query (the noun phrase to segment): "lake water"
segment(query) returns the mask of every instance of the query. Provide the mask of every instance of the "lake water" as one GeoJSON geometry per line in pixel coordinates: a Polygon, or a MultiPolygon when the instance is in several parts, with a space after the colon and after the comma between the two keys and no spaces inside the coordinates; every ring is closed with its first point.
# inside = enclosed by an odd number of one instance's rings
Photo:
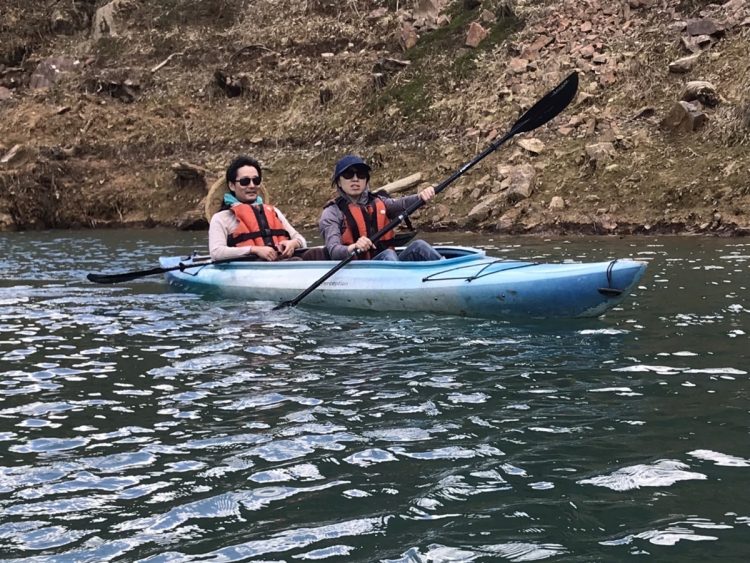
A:
{"type": "Polygon", "coordinates": [[[85,273],[139,270],[157,266],[157,257],[205,249],[205,234],[156,231],[4,233],[0,244],[0,559],[24,561],[402,561],[706,561],[744,561],[750,549],[750,388],[748,384],[750,243],[747,239],[657,238],[479,239],[470,235],[435,233],[424,237],[433,242],[484,244],[490,253],[511,258],[556,261],[636,257],[651,262],[636,292],[602,319],[514,323],[427,315],[356,315],[300,308],[272,311],[270,303],[243,303],[168,292],[159,276],[111,286],[87,283],[85,273]]]}

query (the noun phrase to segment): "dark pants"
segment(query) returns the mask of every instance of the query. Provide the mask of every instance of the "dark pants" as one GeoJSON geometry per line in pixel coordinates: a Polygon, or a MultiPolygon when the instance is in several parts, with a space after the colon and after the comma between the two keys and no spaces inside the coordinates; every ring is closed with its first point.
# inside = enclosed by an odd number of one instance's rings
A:
{"type": "Polygon", "coordinates": [[[422,240],[413,240],[399,255],[392,249],[384,250],[374,257],[374,260],[397,261],[429,261],[442,259],[442,256],[428,243],[422,240]]]}

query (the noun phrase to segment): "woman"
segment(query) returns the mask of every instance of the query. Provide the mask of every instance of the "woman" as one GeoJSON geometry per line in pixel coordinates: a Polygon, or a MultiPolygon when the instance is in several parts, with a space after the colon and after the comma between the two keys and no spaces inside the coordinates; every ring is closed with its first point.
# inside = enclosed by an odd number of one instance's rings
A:
{"type": "Polygon", "coordinates": [[[238,156],[229,165],[226,171],[227,192],[224,196],[223,208],[211,218],[209,229],[209,250],[212,260],[222,260],[239,258],[253,255],[262,260],[273,261],[292,258],[296,250],[306,248],[306,239],[295,230],[282,213],[274,206],[264,205],[258,195],[262,180],[262,169],[258,161],[247,156],[238,156]]]}
{"type": "Polygon", "coordinates": [[[369,188],[370,172],[371,168],[360,157],[353,155],[346,155],[337,162],[332,177],[332,182],[338,193],[338,197],[327,204],[322,213],[319,224],[321,234],[325,242],[325,248],[332,260],[340,260],[346,258],[353,252],[357,251],[357,258],[362,259],[416,261],[438,260],[443,257],[426,242],[421,240],[414,240],[398,255],[393,248],[394,233],[392,229],[373,244],[370,238],[390,221],[418,201],[429,202],[435,195],[434,187],[428,187],[417,194],[398,198],[391,198],[384,192],[370,193],[369,188]]]}

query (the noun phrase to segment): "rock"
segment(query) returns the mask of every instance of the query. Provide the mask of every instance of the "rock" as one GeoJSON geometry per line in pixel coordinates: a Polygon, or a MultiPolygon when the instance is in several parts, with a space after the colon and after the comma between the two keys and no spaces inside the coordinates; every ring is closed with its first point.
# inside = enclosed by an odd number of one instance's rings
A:
{"type": "Polygon", "coordinates": [[[373,83],[376,88],[382,88],[388,83],[391,77],[395,75],[403,69],[407,68],[412,63],[409,61],[396,59],[394,58],[382,58],[375,62],[372,69],[373,77],[373,83]]]}
{"type": "Polygon", "coordinates": [[[712,37],[708,35],[699,35],[692,38],[697,46],[700,48],[704,48],[711,45],[714,41],[712,37]]]}
{"type": "Polygon", "coordinates": [[[702,50],[695,37],[687,36],[688,35],[683,35],[680,40],[684,48],[689,52],[693,54],[699,53],[702,50]]]}
{"type": "Polygon", "coordinates": [[[563,198],[559,196],[554,196],[550,201],[548,208],[553,211],[557,211],[565,209],[566,204],[563,198]]]}
{"type": "Polygon", "coordinates": [[[246,75],[240,74],[234,76],[226,73],[222,70],[218,69],[214,73],[214,82],[220,89],[224,91],[227,97],[237,97],[243,94],[243,92],[248,88],[248,79],[246,75]]]}
{"type": "Polygon", "coordinates": [[[75,2],[70,2],[70,5],[60,3],[55,7],[50,18],[50,28],[52,32],[59,34],[71,35],[78,31],[83,29],[89,25],[89,16],[83,10],[79,9],[75,2]]]}
{"type": "Polygon", "coordinates": [[[334,96],[333,91],[327,87],[322,87],[319,92],[319,100],[321,105],[325,105],[332,101],[334,96]]]}
{"type": "Polygon", "coordinates": [[[371,20],[376,20],[381,18],[388,13],[388,8],[384,6],[373,10],[367,14],[366,19],[371,20]]]}
{"type": "Polygon", "coordinates": [[[585,151],[588,158],[588,162],[595,168],[599,166],[602,163],[613,160],[616,156],[616,150],[613,143],[609,142],[601,142],[590,144],[585,147],[585,151]]]}
{"type": "Polygon", "coordinates": [[[512,73],[519,74],[525,73],[530,62],[526,59],[520,58],[511,58],[508,65],[512,73]]]}
{"type": "Polygon", "coordinates": [[[655,108],[652,106],[645,106],[636,111],[636,113],[629,120],[643,119],[651,117],[655,114],[655,108]]]}
{"type": "Polygon", "coordinates": [[[92,39],[97,40],[103,37],[116,37],[122,33],[124,26],[123,20],[129,13],[137,8],[137,4],[136,0],[112,0],[112,1],[97,9],[94,15],[92,27],[92,39]]]}
{"type": "Polygon", "coordinates": [[[707,117],[695,104],[684,101],[678,101],[672,108],[667,116],[661,122],[662,127],[674,131],[691,132],[696,130],[707,121],[707,117]]]}
{"type": "Polygon", "coordinates": [[[12,98],[12,91],[4,86],[0,86],[0,101],[3,101],[8,100],[12,98]]]}
{"type": "Polygon", "coordinates": [[[523,210],[517,207],[513,207],[501,216],[499,220],[496,225],[496,229],[500,232],[512,232],[515,225],[518,221],[523,212],[523,210]]]}
{"type": "Polygon", "coordinates": [[[613,231],[617,228],[618,224],[610,215],[605,213],[606,214],[602,215],[597,219],[596,224],[602,229],[609,232],[613,231]]]}
{"type": "Polygon", "coordinates": [[[489,32],[478,23],[473,21],[470,25],[466,36],[465,45],[469,47],[475,48],[488,36],[489,32]]]}
{"type": "Polygon", "coordinates": [[[198,179],[203,180],[203,184],[206,185],[204,180],[207,173],[211,173],[207,169],[184,161],[172,163],[171,168],[177,177],[189,180],[194,180],[198,179]]]}
{"type": "Polygon", "coordinates": [[[685,86],[681,94],[680,99],[687,102],[698,101],[705,106],[714,107],[718,105],[720,100],[714,85],[706,81],[690,81],[685,86]]]}
{"type": "Polygon", "coordinates": [[[0,212],[0,232],[11,231],[15,230],[17,226],[13,218],[10,214],[4,212],[0,212]]]}
{"type": "Polygon", "coordinates": [[[399,34],[399,43],[401,47],[404,51],[408,50],[412,48],[417,44],[419,37],[416,30],[414,26],[407,22],[405,22],[402,27],[399,34]]]}
{"type": "Polygon", "coordinates": [[[413,12],[415,20],[435,24],[440,11],[440,6],[437,0],[419,0],[413,12]]]}
{"type": "Polygon", "coordinates": [[[502,185],[508,185],[507,189],[504,193],[505,198],[510,206],[532,195],[536,179],[536,171],[533,166],[526,164],[524,165],[514,166],[510,171],[508,177],[504,180],[502,185]]]}
{"type": "Polygon", "coordinates": [[[495,209],[499,207],[504,195],[505,194],[495,194],[485,198],[478,204],[471,209],[467,215],[467,219],[471,224],[475,224],[485,220],[490,217],[495,209]]]}
{"type": "MultiPolygon", "coordinates": [[[[388,77],[383,73],[373,73],[372,76],[373,87],[376,89],[381,89],[386,86],[388,81],[388,77]]],[[[321,95],[321,104],[327,103],[321,95]]]]}
{"type": "Polygon", "coordinates": [[[724,30],[714,20],[707,18],[702,19],[696,19],[687,21],[686,33],[691,36],[708,35],[715,35],[722,34],[724,30]]]}
{"type": "Polygon", "coordinates": [[[543,142],[535,138],[523,138],[519,140],[518,139],[517,144],[532,154],[537,155],[542,153],[545,147],[543,142]]]}
{"type": "Polygon", "coordinates": [[[600,53],[596,53],[592,58],[592,63],[599,65],[601,65],[607,63],[608,59],[607,55],[600,53]]]}
{"type": "Polygon", "coordinates": [[[690,71],[696,63],[700,57],[700,53],[690,56],[681,58],[669,64],[669,71],[673,73],[686,73],[690,71]]]}
{"type": "Polygon", "coordinates": [[[80,60],[59,56],[46,59],[39,63],[30,78],[29,87],[32,89],[41,89],[50,87],[57,82],[62,74],[75,70],[80,68],[80,60]]]}
{"type": "Polygon", "coordinates": [[[98,76],[89,77],[85,82],[85,88],[90,91],[102,94],[107,94],[114,98],[126,103],[131,103],[135,101],[139,95],[141,90],[141,85],[138,80],[124,77],[127,73],[127,69],[113,69],[115,70],[105,72],[98,76]]]}
{"type": "Polygon", "coordinates": [[[580,55],[585,59],[589,59],[593,58],[593,57],[596,52],[594,46],[590,45],[586,45],[580,49],[580,55]]]}
{"type": "Polygon", "coordinates": [[[489,10],[484,9],[480,15],[479,20],[485,23],[490,24],[495,23],[497,19],[494,13],[489,10]]]}
{"type": "Polygon", "coordinates": [[[6,168],[18,168],[36,159],[37,154],[38,154],[36,150],[28,146],[20,144],[16,144],[4,155],[0,159],[0,163],[6,168]]]}
{"type": "Polygon", "coordinates": [[[176,222],[176,228],[183,231],[194,231],[205,230],[210,222],[206,220],[199,207],[183,214],[176,222]]]}

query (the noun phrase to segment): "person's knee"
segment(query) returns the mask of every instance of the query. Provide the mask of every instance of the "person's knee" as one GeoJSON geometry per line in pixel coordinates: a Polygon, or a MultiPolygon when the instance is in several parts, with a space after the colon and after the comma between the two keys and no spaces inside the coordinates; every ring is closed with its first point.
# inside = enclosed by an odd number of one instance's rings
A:
{"type": "Polygon", "coordinates": [[[425,241],[420,239],[412,242],[407,249],[411,251],[410,253],[422,260],[426,261],[433,260],[439,260],[441,256],[430,244],[425,241]]]}
{"type": "Polygon", "coordinates": [[[375,256],[374,260],[389,261],[397,261],[398,257],[397,253],[391,249],[386,249],[381,252],[375,256]]]}

